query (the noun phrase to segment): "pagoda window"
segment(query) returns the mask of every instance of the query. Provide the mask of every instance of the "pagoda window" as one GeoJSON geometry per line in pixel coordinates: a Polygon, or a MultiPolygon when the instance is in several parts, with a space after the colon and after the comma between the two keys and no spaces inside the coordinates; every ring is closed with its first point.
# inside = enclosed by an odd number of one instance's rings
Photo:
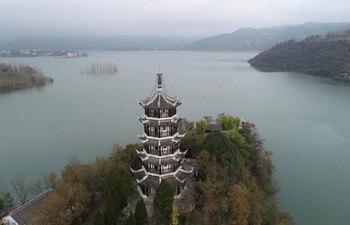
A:
{"type": "Polygon", "coordinates": [[[168,117],[169,113],[168,114],[168,109],[165,109],[161,110],[161,118],[163,118],[168,117]]]}
{"type": "Polygon", "coordinates": [[[162,149],[162,155],[171,154],[171,151],[170,146],[164,146],[162,149]]]}
{"type": "Polygon", "coordinates": [[[167,164],[169,165],[162,165],[161,169],[162,167],[161,171],[163,175],[163,173],[168,173],[173,171],[172,166],[172,164],[167,164]]]}

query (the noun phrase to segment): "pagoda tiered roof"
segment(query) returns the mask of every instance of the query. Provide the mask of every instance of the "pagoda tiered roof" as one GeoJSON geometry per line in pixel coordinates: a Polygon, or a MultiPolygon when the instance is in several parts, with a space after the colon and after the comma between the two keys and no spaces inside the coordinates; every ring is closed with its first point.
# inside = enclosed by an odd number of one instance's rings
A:
{"type": "Polygon", "coordinates": [[[181,117],[176,114],[171,117],[162,118],[148,117],[147,115],[139,116],[138,116],[141,123],[146,124],[153,126],[161,125],[164,126],[176,124],[182,120],[183,118],[183,116],[181,116],[181,117]]]}
{"type": "Polygon", "coordinates": [[[151,154],[148,154],[145,150],[141,151],[137,151],[137,153],[140,157],[142,162],[146,163],[150,163],[155,165],[158,164],[158,165],[165,164],[169,164],[175,162],[180,162],[181,158],[185,155],[187,151],[183,152],[179,149],[173,154],[171,154],[160,156],[155,155],[151,154]]]}
{"type": "Polygon", "coordinates": [[[162,89],[158,89],[158,90],[154,92],[152,96],[144,100],[139,100],[139,103],[142,107],[147,108],[154,108],[167,109],[177,107],[181,105],[182,104],[182,100],[177,100],[176,97],[171,97],[164,93],[162,89]]]}
{"type": "Polygon", "coordinates": [[[193,172],[193,168],[190,168],[186,169],[182,166],[178,166],[180,167],[174,172],[160,175],[149,172],[148,173],[146,169],[143,165],[142,168],[138,170],[134,170],[130,168],[134,175],[138,184],[143,184],[148,186],[157,187],[160,183],[162,179],[166,179],[168,182],[168,179],[175,181],[180,184],[184,184],[186,177],[187,176],[193,172]]]}
{"type": "Polygon", "coordinates": [[[178,143],[185,135],[185,133],[183,134],[181,134],[178,132],[173,135],[174,136],[158,137],[149,136],[145,133],[141,134],[143,135],[138,135],[139,138],[142,143],[147,143],[148,145],[152,145],[157,146],[165,143],[165,142],[170,144],[174,143],[178,143]]]}

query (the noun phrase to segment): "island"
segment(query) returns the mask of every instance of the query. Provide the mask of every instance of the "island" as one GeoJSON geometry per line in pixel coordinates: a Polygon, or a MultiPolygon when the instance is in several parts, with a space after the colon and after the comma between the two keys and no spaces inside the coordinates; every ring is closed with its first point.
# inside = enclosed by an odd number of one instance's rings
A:
{"type": "Polygon", "coordinates": [[[350,82],[350,30],[342,32],[330,33],[326,35],[317,35],[308,37],[301,41],[289,40],[278,44],[268,50],[262,52],[248,61],[251,66],[261,71],[268,72],[282,71],[291,72],[298,72],[316,76],[329,78],[340,81],[350,82]]]}
{"type": "Polygon", "coordinates": [[[44,76],[43,72],[38,68],[34,68],[28,65],[13,65],[5,63],[0,63],[0,92],[8,92],[21,89],[32,87],[37,87],[44,86],[53,82],[52,78],[44,76]]]}

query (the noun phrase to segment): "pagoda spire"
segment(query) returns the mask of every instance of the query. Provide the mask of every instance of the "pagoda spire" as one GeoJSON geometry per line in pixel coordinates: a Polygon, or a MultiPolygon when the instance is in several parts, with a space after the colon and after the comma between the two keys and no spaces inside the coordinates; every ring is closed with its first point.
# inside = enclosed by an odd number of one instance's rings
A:
{"type": "Polygon", "coordinates": [[[163,78],[161,73],[158,73],[157,76],[157,86],[159,91],[162,91],[163,87],[163,78]]]}

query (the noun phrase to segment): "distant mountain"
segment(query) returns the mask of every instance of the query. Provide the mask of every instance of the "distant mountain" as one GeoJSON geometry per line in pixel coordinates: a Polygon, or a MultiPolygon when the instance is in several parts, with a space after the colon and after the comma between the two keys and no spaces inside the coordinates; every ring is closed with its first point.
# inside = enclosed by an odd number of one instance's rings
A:
{"type": "Polygon", "coordinates": [[[291,40],[280,43],[268,50],[260,53],[252,59],[249,60],[250,65],[261,71],[282,71],[299,72],[337,80],[350,82],[350,30],[347,31],[329,34],[323,36],[319,35],[309,37],[301,41],[297,41],[291,40]]]}
{"type": "Polygon", "coordinates": [[[311,22],[298,25],[289,25],[274,27],[256,29],[250,28],[243,28],[231,33],[214,36],[199,40],[188,45],[185,45],[184,49],[191,50],[264,50],[269,48],[280,42],[291,39],[300,40],[309,36],[319,34],[325,34],[329,32],[340,31],[350,29],[350,23],[316,23],[311,22]]]}
{"type": "Polygon", "coordinates": [[[1,50],[11,50],[32,49],[36,49],[49,51],[60,50],[142,50],[173,49],[181,47],[186,43],[193,41],[193,39],[179,38],[164,38],[142,37],[21,37],[0,46],[1,50]]]}

